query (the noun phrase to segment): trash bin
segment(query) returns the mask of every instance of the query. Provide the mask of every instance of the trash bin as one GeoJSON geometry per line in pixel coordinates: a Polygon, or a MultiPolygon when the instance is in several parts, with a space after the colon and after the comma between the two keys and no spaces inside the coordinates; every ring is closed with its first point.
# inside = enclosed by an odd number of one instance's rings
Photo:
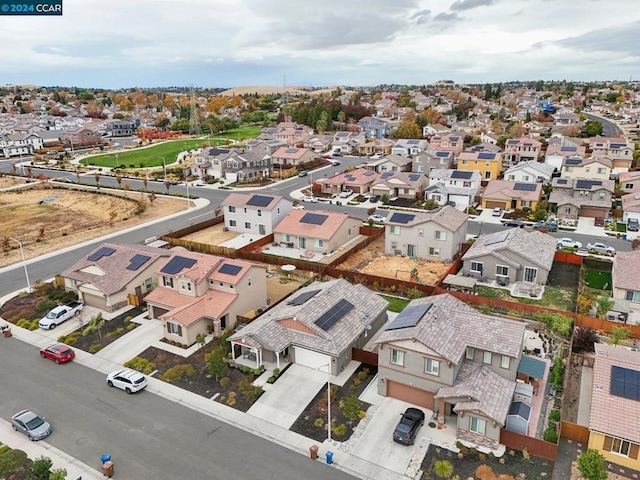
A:
{"type": "Polygon", "coordinates": [[[114,472],[114,466],[113,462],[109,461],[106,461],[102,466],[102,471],[103,475],[108,477],[110,478],[113,476],[114,472]]]}
{"type": "Polygon", "coordinates": [[[318,445],[311,445],[313,446],[309,447],[310,454],[310,458],[314,460],[318,458],[318,449],[319,449],[318,445]]]}
{"type": "Polygon", "coordinates": [[[326,455],[326,463],[328,464],[332,464],[333,462],[333,452],[329,451],[327,451],[325,455],[326,455]]]}
{"type": "Polygon", "coordinates": [[[110,454],[102,454],[101,457],[101,463],[104,464],[112,459],[110,454]]]}
{"type": "Polygon", "coordinates": [[[5,338],[9,338],[12,336],[11,329],[9,325],[1,325],[0,328],[0,332],[1,330],[5,338]]]}

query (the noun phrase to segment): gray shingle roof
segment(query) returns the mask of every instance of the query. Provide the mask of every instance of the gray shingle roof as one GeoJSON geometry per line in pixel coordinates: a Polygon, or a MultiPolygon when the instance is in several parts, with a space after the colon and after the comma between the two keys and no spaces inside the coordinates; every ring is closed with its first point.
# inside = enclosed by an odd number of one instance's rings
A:
{"type": "Polygon", "coordinates": [[[447,205],[429,212],[411,211],[407,211],[408,214],[414,215],[414,219],[407,223],[400,223],[389,220],[388,219],[387,224],[392,225],[413,226],[433,221],[443,227],[453,232],[455,232],[463,226],[469,218],[467,214],[453,207],[447,205]]]}

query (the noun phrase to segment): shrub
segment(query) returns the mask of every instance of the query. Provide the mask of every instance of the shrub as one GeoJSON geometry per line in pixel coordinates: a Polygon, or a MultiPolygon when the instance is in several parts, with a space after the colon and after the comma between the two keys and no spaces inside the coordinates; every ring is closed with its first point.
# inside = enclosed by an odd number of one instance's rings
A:
{"type": "Polygon", "coordinates": [[[98,344],[94,344],[89,347],[89,353],[93,353],[92,354],[96,353],[102,349],[103,348],[102,345],[98,344]]]}
{"type": "Polygon", "coordinates": [[[36,312],[39,313],[47,312],[52,309],[56,307],[57,305],[56,301],[49,299],[45,299],[38,302],[38,303],[36,307],[36,312]]]}
{"type": "Polygon", "coordinates": [[[10,449],[0,455],[0,472],[4,472],[16,469],[21,465],[27,460],[27,454],[23,451],[15,449],[10,449]]]}
{"type": "Polygon", "coordinates": [[[230,385],[231,379],[228,377],[222,377],[219,381],[220,386],[224,388],[228,387],[230,385]]]}
{"type": "Polygon", "coordinates": [[[189,378],[195,374],[195,370],[193,366],[188,364],[181,364],[173,367],[167,370],[161,377],[162,380],[167,382],[172,383],[180,379],[185,375],[189,378]]]}
{"type": "Polygon", "coordinates": [[[35,460],[31,469],[32,473],[36,476],[37,479],[49,479],[50,470],[52,466],[52,462],[50,458],[41,456],[35,460]]]}
{"type": "Polygon", "coordinates": [[[434,471],[438,477],[446,479],[450,478],[453,472],[453,467],[450,461],[445,460],[442,460],[435,462],[434,471]]]}
{"type": "Polygon", "coordinates": [[[275,382],[276,378],[276,377],[272,375],[273,376],[271,376],[267,379],[267,383],[272,384],[275,382]]]}
{"type": "Polygon", "coordinates": [[[250,403],[252,403],[259,398],[263,391],[261,387],[255,386],[252,383],[252,377],[245,377],[239,382],[238,389],[244,400],[250,403]]]}
{"type": "Polygon", "coordinates": [[[347,432],[347,427],[344,423],[334,427],[332,429],[333,434],[337,437],[343,437],[347,432]]]}
{"type": "Polygon", "coordinates": [[[357,378],[361,381],[367,380],[366,379],[368,375],[368,372],[364,370],[359,372],[358,371],[357,378]]]}
{"type": "Polygon", "coordinates": [[[125,367],[134,369],[147,375],[154,371],[156,366],[155,364],[141,357],[135,357],[124,364],[125,367]]]}
{"type": "Polygon", "coordinates": [[[587,449],[586,451],[578,455],[577,460],[577,465],[582,477],[588,480],[607,480],[608,475],[604,465],[605,458],[596,450],[592,449],[587,449]]]}
{"type": "Polygon", "coordinates": [[[428,425],[430,428],[434,428],[436,427],[436,423],[432,421],[431,422],[430,421],[428,425]]]}
{"type": "Polygon", "coordinates": [[[276,368],[275,368],[272,373],[273,373],[273,376],[277,378],[280,374],[281,373],[280,369],[276,368]]]}
{"type": "Polygon", "coordinates": [[[81,334],[80,332],[72,332],[71,334],[67,335],[64,342],[68,345],[75,345],[81,334]]]}
{"type": "Polygon", "coordinates": [[[324,424],[324,420],[321,418],[316,418],[316,420],[314,422],[314,426],[318,427],[322,427],[324,424]]]}
{"type": "Polygon", "coordinates": [[[543,439],[548,442],[556,444],[558,439],[556,427],[554,423],[550,423],[545,431],[543,435],[543,439]]]}
{"type": "Polygon", "coordinates": [[[229,392],[228,397],[226,401],[226,403],[230,406],[234,405],[236,402],[236,393],[232,391],[233,392],[229,392]]]}
{"type": "Polygon", "coordinates": [[[406,291],[406,297],[409,299],[415,299],[424,297],[425,295],[423,292],[414,287],[406,291]]]}
{"type": "Polygon", "coordinates": [[[122,327],[118,327],[120,328],[117,328],[115,332],[116,332],[117,335],[121,335],[124,331],[124,328],[122,327]]]}
{"type": "Polygon", "coordinates": [[[560,420],[561,416],[560,411],[555,409],[551,411],[549,415],[549,419],[556,422],[560,420]]]}
{"type": "Polygon", "coordinates": [[[136,324],[134,323],[129,323],[126,328],[130,331],[131,330],[135,329],[136,328],[136,324]]]}

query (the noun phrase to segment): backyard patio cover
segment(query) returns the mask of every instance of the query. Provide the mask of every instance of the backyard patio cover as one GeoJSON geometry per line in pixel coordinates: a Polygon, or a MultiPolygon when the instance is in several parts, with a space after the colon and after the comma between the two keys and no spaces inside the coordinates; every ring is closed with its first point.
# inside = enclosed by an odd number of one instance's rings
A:
{"type": "Polygon", "coordinates": [[[478,280],[472,277],[467,277],[450,274],[448,274],[444,280],[443,284],[448,285],[470,289],[474,289],[478,280]]]}
{"type": "Polygon", "coordinates": [[[545,370],[545,362],[541,361],[529,356],[524,355],[521,358],[518,368],[518,373],[524,374],[531,378],[539,379],[543,379],[545,370]]]}

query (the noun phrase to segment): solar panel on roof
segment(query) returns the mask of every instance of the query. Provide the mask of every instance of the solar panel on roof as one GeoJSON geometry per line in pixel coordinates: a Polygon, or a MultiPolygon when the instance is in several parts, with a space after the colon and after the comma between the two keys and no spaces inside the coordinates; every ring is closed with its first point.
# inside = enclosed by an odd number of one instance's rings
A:
{"type": "Polygon", "coordinates": [[[171,275],[175,275],[179,273],[183,269],[192,267],[196,263],[195,259],[188,258],[179,256],[175,256],[160,270],[162,273],[166,273],[171,275]]]}
{"type": "Polygon", "coordinates": [[[577,147],[569,146],[562,146],[561,149],[561,151],[577,151],[577,147]]]}
{"type": "Polygon", "coordinates": [[[366,176],[370,176],[375,174],[375,172],[370,170],[368,170],[364,172],[365,177],[366,176]]]}
{"type": "Polygon", "coordinates": [[[300,220],[301,223],[304,223],[316,225],[321,225],[328,219],[328,215],[312,213],[305,213],[303,217],[300,220]]]}
{"type": "Polygon", "coordinates": [[[491,160],[495,159],[496,155],[495,153],[487,152],[480,152],[478,155],[478,159],[487,160],[491,160]]]}
{"type": "Polygon", "coordinates": [[[529,183],[516,183],[513,188],[513,190],[526,191],[532,191],[532,192],[536,190],[537,184],[529,183]]]}
{"type": "Polygon", "coordinates": [[[421,178],[421,174],[413,174],[413,173],[408,175],[410,181],[414,182],[419,180],[421,178]]]}
{"type": "Polygon", "coordinates": [[[467,179],[465,180],[471,179],[473,172],[471,171],[464,171],[456,170],[451,173],[451,178],[460,179],[467,179]]]}
{"type": "Polygon", "coordinates": [[[298,149],[296,148],[287,148],[285,151],[285,153],[294,154],[292,153],[297,153],[298,149]]]}
{"type": "Polygon", "coordinates": [[[103,257],[104,256],[109,256],[115,252],[116,250],[112,248],[108,247],[101,247],[95,252],[88,256],[87,259],[90,261],[97,261],[103,257]]]}
{"type": "Polygon", "coordinates": [[[253,195],[246,203],[247,205],[265,207],[269,205],[274,198],[274,197],[259,195],[253,195]]]}
{"type": "Polygon", "coordinates": [[[353,175],[349,175],[349,174],[345,176],[346,179],[350,181],[355,181],[355,177],[353,175]]]}
{"type": "Polygon", "coordinates": [[[398,315],[386,328],[386,330],[395,330],[405,328],[415,327],[418,323],[431,308],[434,305],[431,303],[424,303],[426,304],[413,305],[409,305],[402,310],[398,315]]]}
{"type": "Polygon", "coordinates": [[[350,311],[355,307],[349,301],[342,299],[334,306],[328,310],[319,318],[314,322],[316,325],[325,331],[327,331],[340,320],[350,311]]]}
{"type": "Polygon", "coordinates": [[[381,179],[386,179],[391,177],[395,174],[392,172],[383,172],[380,176],[381,179]]]}
{"type": "Polygon", "coordinates": [[[611,367],[610,394],[637,401],[640,400],[640,372],[615,365],[611,367]]]}
{"type": "Polygon", "coordinates": [[[459,137],[457,136],[451,136],[448,138],[452,141],[458,141],[459,139],[459,137]]]}
{"type": "Polygon", "coordinates": [[[504,232],[499,232],[487,238],[484,244],[487,245],[491,245],[504,242],[508,237],[509,235],[509,231],[502,231],[504,232]]]}
{"type": "Polygon", "coordinates": [[[130,260],[130,264],[126,267],[129,270],[136,271],[146,262],[151,259],[151,257],[146,255],[139,254],[135,254],[130,260]]]}
{"type": "Polygon", "coordinates": [[[390,222],[394,222],[398,223],[407,224],[415,219],[415,215],[411,214],[399,213],[396,212],[391,215],[390,222]]]}
{"type": "Polygon", "coordinates": [[[578,181],[577,179],[575,186],[579,189],[586,189],[590,190],[595,186],[602,186],[602,181],[600,180],[585,180],[579,179],[578,181]]]}
{"type": "Polygon", "coordinates": [[[579,165],[582,163],[582,159],[580,158],[572,158],[570,157],[565,159],[565,164],[568,165],[579,165]]]}
{"type": "Polygon", "coordinates": [[[451,154],[449,152],[441,151],[437,151],[436,154],[436,156],[441,157],[447,157],[451,154]]]}
{"type": "Polygon", "coordinates": [[[218,272],[224,274],[235,276],[236,275],[242,270],[241,266],[224,263],[219,269],[218,272]]]}
{"type": "Polygon", "coordinates": [[[407,143],[408,144],[412,145],[420,143],[419,142],[419,140],[408,140],[407,143]]]}
{"type": "Polygon", "coordinates": [[[317,293],[321,291],[320,289],[316,290],[311,290],[303,293],[297,296],[293,299],[287,302],[289,305],[298,306],[303,304],[307,302],[310,298],[314,297],[317,293]]]}
{"type": "Polygon", "coordinates": [[[557,182],[557,184],[561,184],[564,185],[568,183],[567,179],[558,179],[557,182]]]}
{"type": "Polygon", "coordinates": [[[625,144],[615,143],[611,143],[610,146],[610,148],[614,148],[617,149],[626,147],[626,145],[625,144]]]}

